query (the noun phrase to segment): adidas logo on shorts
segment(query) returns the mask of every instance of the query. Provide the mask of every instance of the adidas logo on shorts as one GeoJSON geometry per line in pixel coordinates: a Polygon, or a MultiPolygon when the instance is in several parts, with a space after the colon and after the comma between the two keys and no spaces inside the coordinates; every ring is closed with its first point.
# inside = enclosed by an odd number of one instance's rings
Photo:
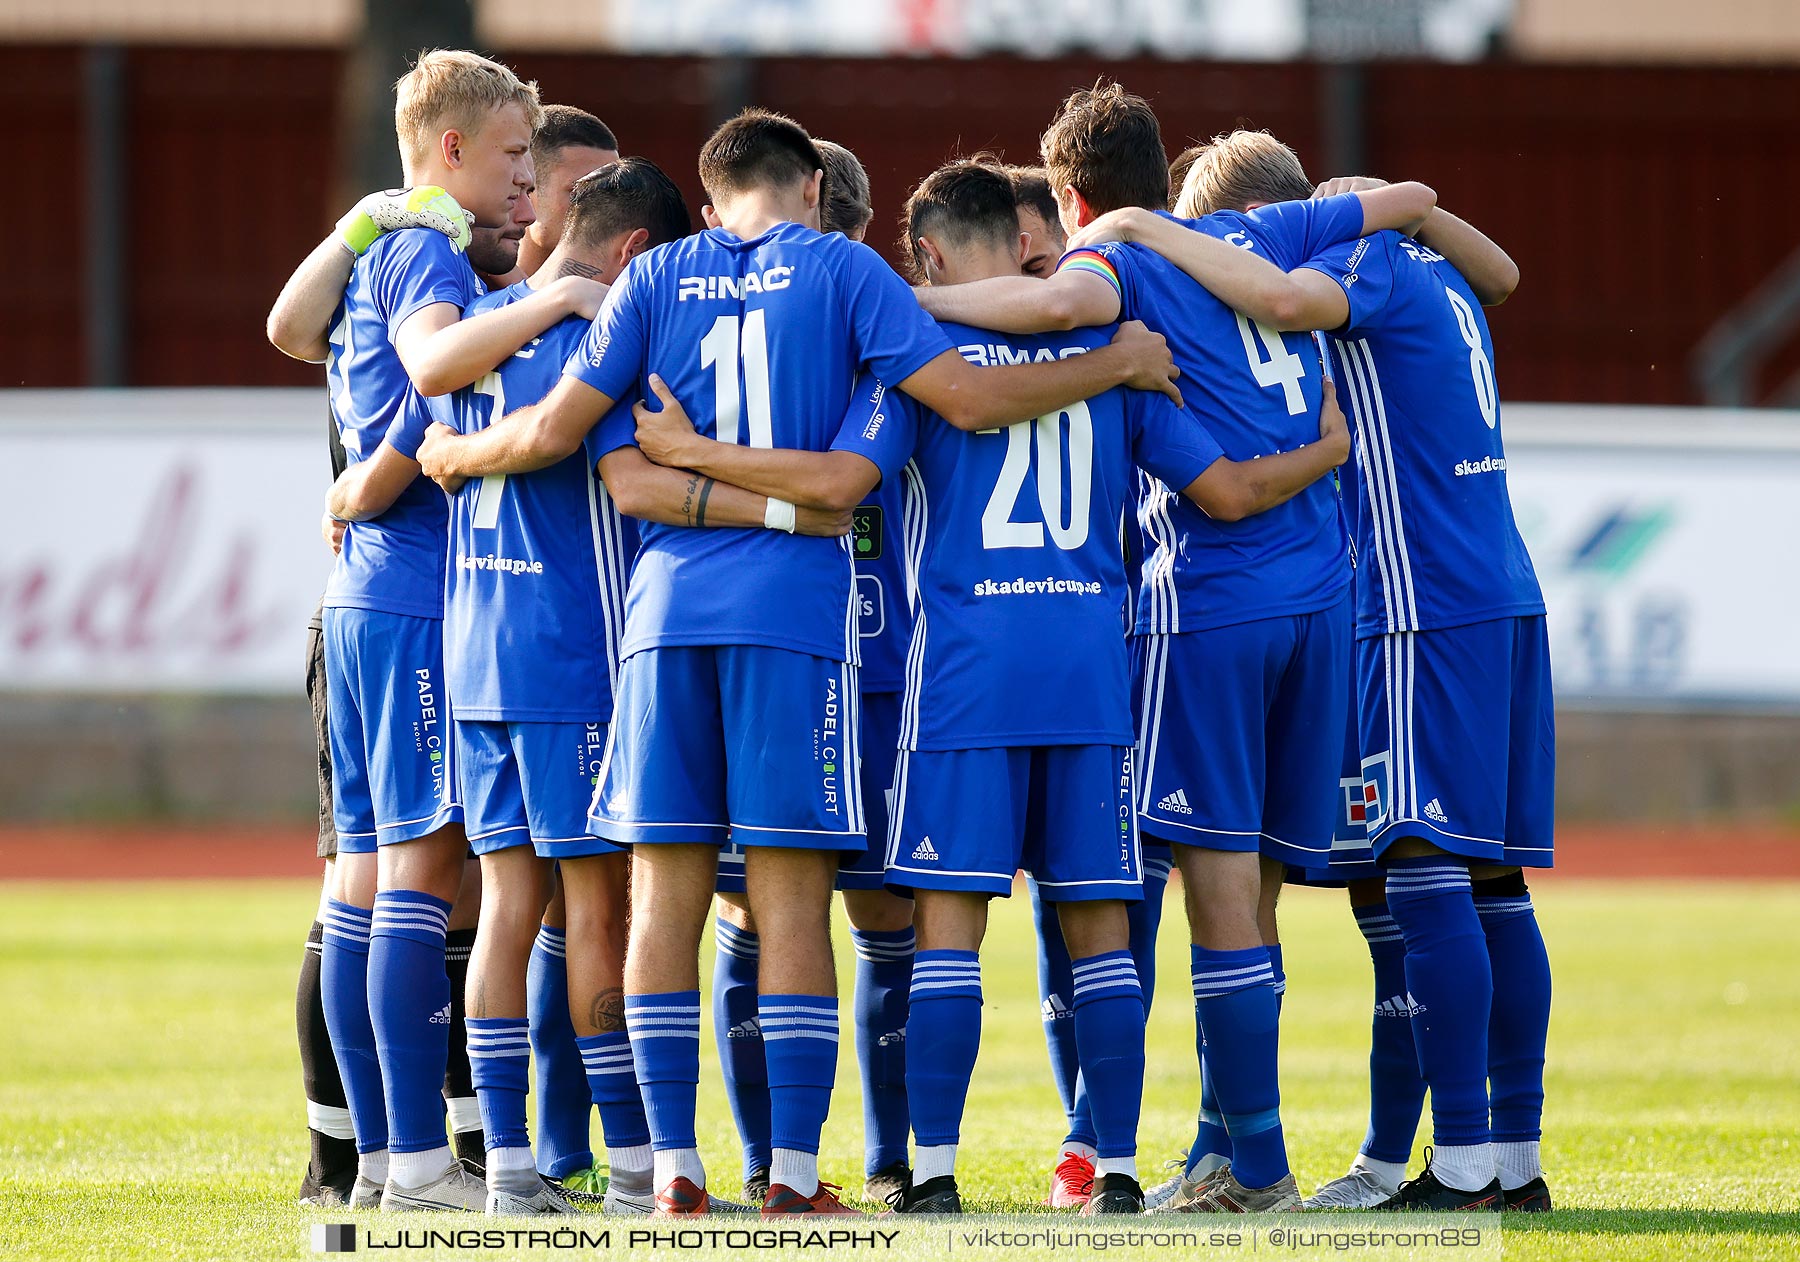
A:
{"type": "Polygon", "coordinates": [[[1374,1016],[1409,1019],[1423,1012],[1425,1008],[1416,1002],[1408,991],[1404,996],[1391,997],[1375,1005],[1374,1016]]]}
{"type": "Polygon", "coordinates": [[[429,1018],[430,1024],[436,1024],[449,1025],[451,1022],[451,1005],[447,1004],[429,1018]]]}
{"type": "Polygon", "coordinates": [[[1439,799],[1434,797],[1424,808],[1424,814],[1431,821],[1441,824],[1447,822],[1447,815],[1439,799]]]}
{"type": "Polygon", "coordinates": [[[1157,809],[1191,816],[1192,810],[1185,795],[1185,789],[1177,789],[1157,803],[1157,809]]]}
{"type": "Polygon", "coordinates": [[[925,837],[913,851],[911,855],[912,859],[922,861],[937,861],[939,856],[928,837],[925,837]]]}

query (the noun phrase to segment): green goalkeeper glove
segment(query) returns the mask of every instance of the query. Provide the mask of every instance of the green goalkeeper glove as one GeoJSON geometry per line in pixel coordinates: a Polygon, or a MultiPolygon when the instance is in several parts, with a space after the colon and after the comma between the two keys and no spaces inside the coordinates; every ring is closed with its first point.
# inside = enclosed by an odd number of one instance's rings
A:
{"type": "Polygon", "coordinates": [[[338,239],[353,256],[360,257],[384,233],[410,227],[431,228],[449,237],[458,251],[466,250],[470,242],[472,217],[442,188],[435,185],[373,192],[364,197],[335,225],[338,239]]]}

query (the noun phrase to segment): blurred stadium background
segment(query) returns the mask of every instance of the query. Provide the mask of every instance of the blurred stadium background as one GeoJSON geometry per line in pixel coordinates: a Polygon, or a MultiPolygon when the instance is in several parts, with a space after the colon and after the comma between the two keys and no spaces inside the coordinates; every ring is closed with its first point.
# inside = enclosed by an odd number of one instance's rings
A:
{"type": "Polygon", "coordinates": [[[1712,0],[1700,24],[1685,0],[597,0],[10,0],[0,7],[0,95],[19,177],[8,301],[0,305],[0,457],[24,531],[0,557],[0,794],[12,822],[250,821],[304,825],[312,806],[311,751],[300,695],[302,631],[330,561],[313,534],[326,473],[322,370],[283,359],[263,340],[263,315],[286,273],[356,193],[398,183],[389,85],[419,46],[468,45],[498,52],[557,100],[593,110],[700,199],[693,156],[710,126],[750,101],[783,110],[856,151],[872,173],[881,245],[906,190],[945,155],[987,148],[1032,161],[1038,132],[1066,91],[1109,73],[1155,102],[1171,148],[1245,122],[1293,142],[1315,177],[1354,172],[1424,179],[1513,251],[1525,279],[1494,322],[1520,517],[1550,596],[1562,717],[1562,814],[1569,823],[1785,825],[1800,805],[1800,656],[1792,648],[1796,598],[1783,562],[1800,525],[1800,263],[1800,10],[1787,0],[1712,0]]]}

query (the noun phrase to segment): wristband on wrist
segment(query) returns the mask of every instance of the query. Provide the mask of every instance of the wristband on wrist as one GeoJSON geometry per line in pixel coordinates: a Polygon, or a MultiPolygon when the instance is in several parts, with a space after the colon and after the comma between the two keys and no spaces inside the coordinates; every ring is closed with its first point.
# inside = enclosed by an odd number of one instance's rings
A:
{"type": "Polygon", "coordinates": [[[796,508],[793,503],[774,497],[769,497],[765,511],[764,524],[766,528],[783,531],[790,534],[796,533],[796,508]]]}

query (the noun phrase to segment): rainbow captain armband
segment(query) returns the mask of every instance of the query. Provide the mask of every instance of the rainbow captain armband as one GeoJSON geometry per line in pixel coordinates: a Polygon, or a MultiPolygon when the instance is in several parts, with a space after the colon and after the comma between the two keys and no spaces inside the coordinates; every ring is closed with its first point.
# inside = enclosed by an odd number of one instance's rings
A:
{"type": "Polygon", "coordinates": [[[448,237],[458,251],[466,250],[470,242],[472,218],[443,188],[436,186],[418,186],[370,193],[361,199],[336,225],[337,238],[353,256],[360,257],[384,233],[412,227],[430,228],[448,237]]]}
{"type": "Polygon", "coordinates": [[[1101,277],[1118,293],[1122,294],[1122,287],[1117,269],[1105,255],[1096,250],[1081,248],[1066,254],[1059,263],[1057,271],[1085,271],[1101,277]]]}

